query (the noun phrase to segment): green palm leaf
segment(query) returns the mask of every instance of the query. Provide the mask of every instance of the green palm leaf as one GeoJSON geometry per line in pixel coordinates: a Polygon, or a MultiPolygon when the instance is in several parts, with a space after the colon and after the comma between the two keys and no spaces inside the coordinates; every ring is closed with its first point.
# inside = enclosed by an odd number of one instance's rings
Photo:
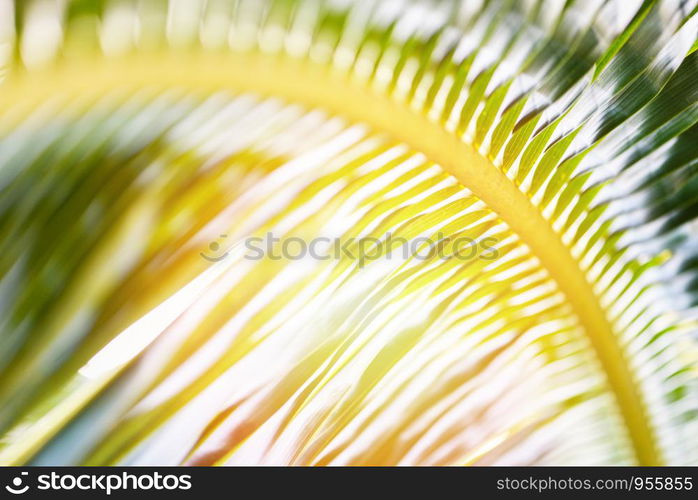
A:
{"type": "Polygon", "coordinates": [[[0,462],[16,464],[224,464],[257,463],[312,464],[685,464],[698,462],[696,311],[698,296],[697,198],[698,72],[696,5],[678,1],[403,2],[78,0],[5,2],[0,2],[0,298],[0,462]],[[290,242],[338,238],[366,257],[249,259],[241,243],[271,233],[290,242]],[[368,252],[388,237],[437,241],[442,253],[397,256],[368,252]],[[467,237],[484,250],[464,259],[454,242],[467,237]]]}

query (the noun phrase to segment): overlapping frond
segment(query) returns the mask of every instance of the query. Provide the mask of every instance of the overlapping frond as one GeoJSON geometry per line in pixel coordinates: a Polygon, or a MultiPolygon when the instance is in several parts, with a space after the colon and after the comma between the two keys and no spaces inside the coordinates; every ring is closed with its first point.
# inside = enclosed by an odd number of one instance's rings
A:
{"type": "Polygon", "coordinates": [[[0,86],[0,322],[0,457],[6,463],[291,463],[295,464],[692,463],[698,459],[695,310],[698,294],[696,230],[697,17],[693,2],[461,2],[164,1],[0,2],[6,16],[0,23],[0,60],[7,81],[0,86]],[[282,238],[385,242],[388,237],[437,241],[442,254],[390,256],[250,260],[239,243],[271,233],[282,238]],[[465,260],[452,243],[460,237],[489,245],[465,260]]]}

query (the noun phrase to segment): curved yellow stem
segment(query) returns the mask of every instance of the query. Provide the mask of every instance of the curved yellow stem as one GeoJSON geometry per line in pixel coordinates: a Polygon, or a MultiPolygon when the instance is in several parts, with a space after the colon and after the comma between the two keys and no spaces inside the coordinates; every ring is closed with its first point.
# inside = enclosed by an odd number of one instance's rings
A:
{"type": "Polygon", "coordinates": [[[42,72],[33,72],[17,77],[0,87],[0,109],[9,109],[12,105],[24,101],[32,105],[42,102],[59,90],[77,93],[98,95],[116,88],[173,85],[207,91],[227,89],[273,95],[314,107],[318,107],[370,126],[408,144],[442,166],[488,205],[522,238],[556,282],[566,297],[587,334],[606,375],[608,383],[616,398],[639,463],[643,465],[661,464],[661,457],[637,385],[611,326],[580,266],[536,206],[497,167],[457,136],[401,103],[325,66],[304,61],[258,54],[198,53],[190,56],[185,53],[144,54],[109,60],[76,60],[42,72]]]}

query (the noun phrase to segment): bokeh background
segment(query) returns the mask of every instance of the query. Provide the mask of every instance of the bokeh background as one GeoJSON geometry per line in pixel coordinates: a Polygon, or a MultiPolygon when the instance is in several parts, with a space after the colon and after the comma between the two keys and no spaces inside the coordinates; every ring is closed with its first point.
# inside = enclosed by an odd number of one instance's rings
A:
{"type": "Polygon", "coordinates": [[[698,276],[698,104],[698,20],[695,1],[574,1],[0,0],[0,464],[306,464],[310,465],[475,464],[695,464],[698,460],[697,322],[698,276]],[[429,238],[440,242],[445,254],[428,258],[247,259],[238,242],[269,233],[288,238],[429,238]],[[496,241],[497,259],[453,259],[457,237],[496,241]]]}

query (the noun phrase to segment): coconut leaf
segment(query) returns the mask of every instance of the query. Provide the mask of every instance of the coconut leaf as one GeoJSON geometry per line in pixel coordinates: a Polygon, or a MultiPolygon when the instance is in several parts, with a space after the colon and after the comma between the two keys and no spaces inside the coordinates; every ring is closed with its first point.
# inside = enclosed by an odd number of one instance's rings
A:
{"type": "Polygon", "coordinates": [[[697,242],[698,24],[695,1],[434,1],[149,0],[0,1],[0,430],[0,462],[10,464],[687,464],[698,462],[697,242]],[[338,242],[346,246],[328,258],[288,258],[309,242],[338,242]],[[398,242],[421,242],[411,254],[398,242]]]}

